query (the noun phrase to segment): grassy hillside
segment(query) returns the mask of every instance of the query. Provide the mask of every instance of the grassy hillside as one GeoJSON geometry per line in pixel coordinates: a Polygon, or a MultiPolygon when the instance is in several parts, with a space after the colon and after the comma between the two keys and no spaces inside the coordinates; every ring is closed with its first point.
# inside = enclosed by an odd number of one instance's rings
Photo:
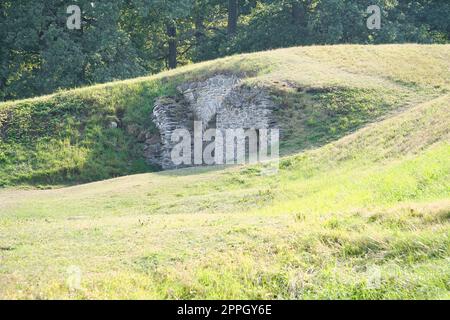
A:
{"type": "Polygon", "coordinates": [[[136,173],[154,171],[144,163],[142,148],[136,135],[126,129],[131,125],[139,130],[155,130],[150,120],[150,114],[156,97],[173,94],[177,85],[185,81],[203,79],[220,72],[233,73],[246,77],[247,84],[265,86],[270,91],[281,108],[277,115],[284,134],[282,148],[284,154],[296,152],[335,140],[371,122],[398,110],[402,110],[449,92],[448,73],[450,57],[450,46],[393,45],[389,46],[349,46],[294,48],[233,57],[191,66],[150,77],[58,93],[46,97],[0,104],[0,186],[23,185],[60,185],[94,181],[136,173]],[[110,129],[111,120],[119,123],[119,129],[110,129]]]}
{"type": "MultiPolygon", "coordinates": [[[[450,122],[449,65],[450,46],[424,46],[406,45],[372,47],[352,46],[296,48],[235,57],[190,67],[156,77],[73,91],[39,99],[2,105],[1,109],[18,115],[20,110],[47,103],[58,106],[57,101],[96,101],[98,110],[109,101],[135,101],[135,105],[124,110],[121,119],[140,119],[136,110],[159,93],[172,91],[175,82],[204,76],[205,71],[213,73],[223,68],[247,73],[249,85],[267,85],[283,107],[278,116],[288,134],[283,143],[285,154],[278,175],[262,175],[260,166],[192,169],[141,174],[53,190],[28,190],[7,188],[0,191],[0,298],[160,298],[193,299],[202,298],[299,299],[450,298],[450,122]],[[70,292],[67,283],[68,273],[73,265],[81,271],[81,289],[70,292]],[[139,98],[132,100],[128,92],[139,92],[139,98]]],[[[66,160],[52,164],[79,165],[74,182],[96,171],[92,156],[99,165],[109,157],[106,152],[121,145],[98,144],[98,137],[80,134],[78,142],[60,146],[62,150],[85,150],[76,164],[67,153],[50,153],[52,157],[66,160]]],[[[7,183],[31,182],[37,172],[50,172],[45,159],[36,156],[28,166],[14,168],[15,158],[7,154],[0,170],[7,183]]],[[[58,139],[60,132],[38,133],[30,124],[28,145],[9,138],[1,144],[35,154],[39,139],[58,139]]],[[[95,128],[100,135],[109,134],[103,115],[90,110],[84,133],[95,128]]],[[[105,170],[121,168],[120,175],[131,168],[104,162],[105,170]]],[[[74,125],[66,134],[69,138],[79,128],[74,125]]],[[[124,156],[134,157],[124,144],[124,156]]]]}

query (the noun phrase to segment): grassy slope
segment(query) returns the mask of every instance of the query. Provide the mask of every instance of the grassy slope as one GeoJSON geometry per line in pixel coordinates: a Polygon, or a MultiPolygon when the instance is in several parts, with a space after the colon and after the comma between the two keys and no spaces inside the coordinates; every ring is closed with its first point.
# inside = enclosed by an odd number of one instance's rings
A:
{"type": "MultiPolygon", "coordinates": [[[[138,175],[57,190],[34,191],[7,189],[0,192],[0,298],[367,298],[450,298],[449,236],[450,212],[450,128],[448,69],[449,46],[425,46],[343,47],[298,48],[259,54],[261,61],[268,60],[278,66],[260,74],[256,81],[268,83],[284,104],[279,117],[287,117],[291,111],[299,125],[292,126],[293,138],[286,140],[286,149],[312,147],[295,138],[304,135],[325,146],[282,159],[280,174],[273,176],[260,175],[260,167],[230,168],[224,171],[200,169],[138,175]],[[351,134],[347,134],[372,119],[373,113],[360,119],[355,111],[333,113],[323,101],[331,101],[339,108],[361,97],[348,93],[360,89],[369,93],[367,98],[393,102],[386,107],[385,120],[367,126],[351,134]],[[83,270],[82,291],[69,292],[66,284],[67,268],[73,264],[83,270]],[[404,60],[399,60],[397,69],[381,62],[401,53],[418,63],[412,73],[404,60]],[[367,283],[376,267],[381,274],[381,287],[372,290],[367,283]],[[343,127],[332,119],[344,117],[358,120],[355,126],[343,127]],[[378,72],[369,75],[357,67],[364,64],[370,72],[376,67],[378,72]],[[317,120],[304,122],[301,113],[317,120]],[[320,110],[309,110],[311,100],[320,110]],[[293,67],[302,61],[301,72],[293,67]]],[[[240,65],[239,56],[228,60],[240,65]]]]}
{"type": "Polygon", "coordinates": [[[272,91],[281,108],[277,114],[285,135],[283,141],[282,150],[284,154],[319,146],[342,137],[366,124],[386,115],[443,94],[448,91],[448,72],[450,56],[450,46],[401,45],[397,46],[350,46],[294,48],[233,57],[191,66],[149,77],[58,93],[52,96],[0,104],[0,187],[23,184],[42,185],[68,184],[94,181],[136,173],[151,171],[142,158],[142,146],[137,143],[138,138],[126,130],[130,124],[143,130],[154,130],[149,117],[156,96],[173,94],[177,84],[185,81],[205,78],[217,72],[231,72],[245,75],[249,85],[263,85],[272,91]],[[121,129],[109,129],[111,121],[120,122],[121,129]]]}

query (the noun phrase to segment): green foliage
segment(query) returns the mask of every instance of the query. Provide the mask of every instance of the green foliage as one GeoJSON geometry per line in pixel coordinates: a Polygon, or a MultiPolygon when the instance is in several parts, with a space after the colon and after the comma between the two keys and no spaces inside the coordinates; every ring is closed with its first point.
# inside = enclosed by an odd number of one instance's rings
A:
{"type": "Polygon", "coordinates": [[[14,99],[51,93],[61,88],[68,88],[101,82],[134,77],[145,74],[145,70],[139,60],[136,49],[132,46],[130,36],[120,28],[119,23],[123,1],[117,0],[105,2],[96,2],[94,6],[92,1],[82,0],[72,3],[80,6],[82,10],[83,30],[69,30],[66,26],[67,12],[67,3],[61,0],[39,1],[31,2],[24,0],[17,1],[2,1],[1,6],[2,19],[0,28],[4,34],[0,41],[1,48],[0,91],[5,99],[14,99]]]}
{"type": "Polygon", "coordinates": [[[155,73],[168,68],[170,55],[175,53],[179,65],[208,60],[236,53],[249,52],[299,45],[353,43],[399,43],[408,42],[431,43],[446,43],[449,39],[450,29],[448,16],[450,4],[447,0],[414,0],[402,1],[380,0],[253,0],[239,1],[239,21],[236,35],[230,37],[227,33],[228,1],[213,0],[153,1],[144,0],[95,2],[88,0],[78,0],[73,3],[80,6],[82,11],[82,30],[70,30],[66,27],[67,3],[61,0],[37,1],[16,0],[1,2],[0,10],[0,100],[9,100],[47,94],[62,88],[70,88],[155,73]],[[382,30],[369,30],[366,26],[367,6],[378,4],[382,10],[382,30]],[[168,25],[173,27],[174,36],[168,33],[168,25]]]}

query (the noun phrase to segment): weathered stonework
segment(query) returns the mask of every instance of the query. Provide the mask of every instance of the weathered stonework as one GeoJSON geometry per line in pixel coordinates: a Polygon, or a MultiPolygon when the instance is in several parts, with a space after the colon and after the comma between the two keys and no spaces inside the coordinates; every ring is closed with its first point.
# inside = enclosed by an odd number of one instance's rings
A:
{"type": "Polygon", "coordinates": [[[232,76],[217,75],[203,82],[196,82],[184,84],[177,88],[180,93],[181,93],[195,115],[196,120],[202,121],[205,127],[216,115],[222,108],[224,100],[239,83],[239,78],[232,76]]]}
{"type": "Polygon", "coordinates": [[[203,125],[203,130],[214,128],[224,131],[228,129],[267,129],[276,127],[272,114],[275,106],[264,88],[245,86],[238,77],[231,75],[217,75],[204,81],[184,84],[178,87],[179,97],[175,98],[164,97],[157,100],[153,112],[152,119],[159,131],[161,137],[149,139],[145,142],[145,157],[150,164],[161,166],[164,169],[176,169],[171,159],[171,151],[175,143],[171,139],[173,132],[177,129],[186,129],[192,133],[194,121],[201,121],[203,125]]]}
{"type": "Polygon", "coordinates": [[[237,86],[224,97],[223,102],[217,112],[217,128],[226,129],[230,128],[259,129],[265,129],[275,127],[275,121],[273,120],[272,113],[275,108],[275,106],[265,90],[261,88],[251,88],[244,86],[237,86]]]}
{"type": "Polygon", "coordinates": [[[171,151],[173,144],[171,140],[173,132],[177,129],[186,129],[192,132],[194,118],[190,108],[184,103],[171,98],[164,97],[157,100],[154,107],[152,119],[159,131],[160,135],[159,141],[152,140],[146,141],[146,153],[145,155],[149,163],[160,166],[164,169],[168,169],[173,168],[173,164],[171,160],[171,151]]]}

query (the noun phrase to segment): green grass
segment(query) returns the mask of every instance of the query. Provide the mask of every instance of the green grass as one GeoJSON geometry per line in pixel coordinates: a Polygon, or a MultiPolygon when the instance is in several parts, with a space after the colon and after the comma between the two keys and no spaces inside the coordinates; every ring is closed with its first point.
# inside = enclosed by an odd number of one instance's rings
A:
{"type": "MultiPolygon", "coordinates": [[[[296,48],[225,59],[219,66],[235,70],[254,70],[247,82],[267,85],[283,107],[277,113],[287,133],[283,141],[284,156],[277,175],[265,175],[262,166],[239,166],[228,168],[205,168],[141,174],[52,190],[40,190],[11,187],[0,190],[0,298],[29,299],[113,299],[212,299],[450,299],[450,122],[448,84],[449,46],[351,46],[296,48]],[[76,266],[82,273],[80,290],[70,290],[67,281],[70,266],[76,266]],[[416,63],[413,73],[409,63],[416,63]]],[[[205,70],[217,72],[218,62],[210,62],[155,77],[110,85],[118,90],[122,86],[140,86],[169,77],[200,77],[205,70]]],[[[51,144],[53,157],[35,159],[43,166],[52,161],[62,161],[48,168],[63,166],[77,154],[80,162],[93,152],[89,143],[82,154],[78,144],[71,145],[74,153],[56,154],[57,144],[51,144]]],[[[68,92],[61,95],[103,95],[108,85],[68,92]]],[[[0,106],[6,109],[56,98],[48,97],[0,106]]],[[[4,178],[14,183],[13,169],[0,168],[4,178]]]]}
{"type": "Polygon", "coordinates": [[[442,95],[449,91],[448,76],[450,49],[448,45],[425,46],[415,45],[392,45],[388,46],[330,46],[286,49],[236,56],[186,67],[154,76],[67,91],[44,97],[0,104],[0,186],[28,185],[45,187],[95,181],[138,173],[156,171],[144,163],[142,145],[139,141],[139,132],[156,133],[150,117],[156,97],[175,94],[176,86],[182,82],[203,79],[218,73],[233,73],[245,78],[249,86],[257,85],[266,87],[280,107],[276,115],[283,133],[282,154],[291,154],[336,140],[368,124],[391,114],[442,95]],[[118,129],[109,129],[112,120],[120,124],[118,129]]]}

